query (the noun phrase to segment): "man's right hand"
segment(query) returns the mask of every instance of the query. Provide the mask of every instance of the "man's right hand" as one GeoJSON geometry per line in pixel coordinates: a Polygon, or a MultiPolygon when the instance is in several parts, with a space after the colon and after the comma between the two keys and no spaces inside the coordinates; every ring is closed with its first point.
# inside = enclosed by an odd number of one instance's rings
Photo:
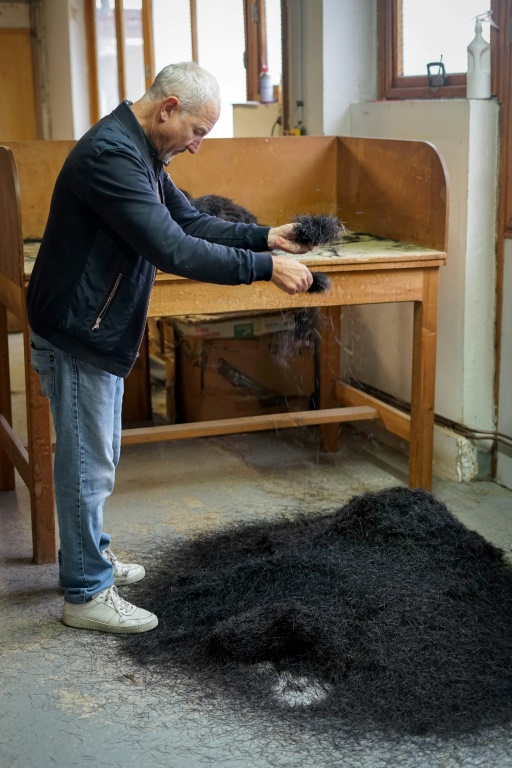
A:
{"type": "Polygon", "coordinates": [[[311,285],[313,278],[311,273],[307,267],[296,260],[285,257],[272,256],[273,262],[273,271],[271,280],[278,288],[291,295],[301,292],[306,292],[311,285]]]}

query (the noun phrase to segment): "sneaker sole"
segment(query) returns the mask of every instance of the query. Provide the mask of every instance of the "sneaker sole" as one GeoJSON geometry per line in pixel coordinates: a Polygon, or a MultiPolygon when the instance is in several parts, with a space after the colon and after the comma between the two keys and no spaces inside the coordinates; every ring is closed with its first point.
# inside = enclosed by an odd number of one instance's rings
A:
{"type": "Polygon", "coordinates": [[[156,616],[145,624],[134,626],[111,625],[95,621],[91,619],[71,616],[71,617],[63,616],[62,621],[64,625],[75,628],[82,629],[86,629],[96,631],[101,631],[109,633],[124,634],[134,634],[149,631],[157,627],[158,623],[158,619],[156,616]]]}

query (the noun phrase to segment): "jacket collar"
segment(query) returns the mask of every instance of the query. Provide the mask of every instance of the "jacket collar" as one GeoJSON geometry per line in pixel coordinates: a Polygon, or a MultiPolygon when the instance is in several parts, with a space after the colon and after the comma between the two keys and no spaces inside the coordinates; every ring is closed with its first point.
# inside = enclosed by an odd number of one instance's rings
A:
{"type": "Polygon", "coordinates": [[[112,114],[115,119],[117,119],[129,134],[148,164],[154,171],[157,176],[162,168],[162,163],[158,158],[157,153],[155,149],[144,132],[140,124],[133,113],[130,108],[132,103],[131,101],[125,100],[118,105],[112,114]]]}

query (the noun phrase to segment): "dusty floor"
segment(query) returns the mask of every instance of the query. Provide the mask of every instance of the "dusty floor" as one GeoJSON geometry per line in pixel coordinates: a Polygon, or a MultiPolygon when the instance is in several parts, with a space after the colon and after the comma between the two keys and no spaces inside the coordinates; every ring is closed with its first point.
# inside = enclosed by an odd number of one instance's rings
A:
{"type": "MultiPolygon", "coordinates": [[[[217,768],[302,766],[442,768],[512,767],[512,732],[498,730],[446,742],[428,738],[386,740],[374,735],[362,743],[334,743],[313,730],[297,732],[227,709],[212,701],[211,706],[198,703],[184,679],[177,678],[173,686],[159,684],[120,655],[117,637],[67,628],[60,623],[62,597],[57,589],[57,567],[32,565],[28,492],[20,480],[15,491],[0,494],[0,668],[2,683],[0,698],[0,766],[22,768],[79,767],[88,765],[187,768],[212,765],[217,768]]],[[[343,433],[342,449],[333,456],[318,453],[314,429],[273,434],[266,433],[124,448],[115,491],[107,506],[105,527],[113,536],[113,548],[119,556],[151,565],[153,554],[161,542],[219,527],[234,520],[273,519],[285,513],[331,511],[356,494],[406,482],[406,460],[350,429],[343,433]]],[[[457,484],[435,479],[433,491],[463,522],[509,552],[512,543],[512,493],[491,482],[457,484]]],[[[16,415],[23,431],[23,381],[19,361],[19,337],[11,336],[16,415]]],[[[136,584],[122,594],[136,603],[136,584]]]]}

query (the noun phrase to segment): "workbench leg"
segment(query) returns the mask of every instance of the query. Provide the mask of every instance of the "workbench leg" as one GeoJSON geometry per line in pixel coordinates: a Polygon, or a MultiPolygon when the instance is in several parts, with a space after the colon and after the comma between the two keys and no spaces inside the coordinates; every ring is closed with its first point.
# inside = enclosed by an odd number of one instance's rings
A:
{"type": "Polygon", "coordinates": [[[434,424],[435,374],[436,367],[438,268],[424,271],[424,279],[423,302],[414,302],[414,318],[411,405],[410,438],[409,471],[409,486],[431,490],[432,472],[434,424]]]}
{"type": "MultiPolygon", "coordinates": [[[[10,378],[8,334],[7,308],[2,304],[0,304],[0,413],[12,427],[12,420],[11,391],[10,378]]],[[[15,486],[15,476],[13,463],[8,456],[5,450],[0,448],[0,490],[3,491],[13,490],[15,486]]]]}
{"type": "MultiPolygon", "coordinates": [[[[319,408],[324,409],[337,407],[335,393],[336,381],[340,378],[341,362],[341,345],[340,341],[341,325],[341,306],[336,306],[321,308],[320,335],[320,349],[318,366],[319,376],[319,408]]],[[[320,426],[320,449],[327,452],[337,452],[339,445],[339,433],[340,425],[336,423],[320,426]]]]}
{"type": "Polygon", "coordinates": [[[49,402],[42,392],[39,377],[32,367],[30,361],[30,336],[27,324],[24,331],[25,372],[29,464],[30,476],[30,490],[33,547],[33,560],[37,565],[56,561],[56,534],[54,502],[51,420],[49,402]]]}

